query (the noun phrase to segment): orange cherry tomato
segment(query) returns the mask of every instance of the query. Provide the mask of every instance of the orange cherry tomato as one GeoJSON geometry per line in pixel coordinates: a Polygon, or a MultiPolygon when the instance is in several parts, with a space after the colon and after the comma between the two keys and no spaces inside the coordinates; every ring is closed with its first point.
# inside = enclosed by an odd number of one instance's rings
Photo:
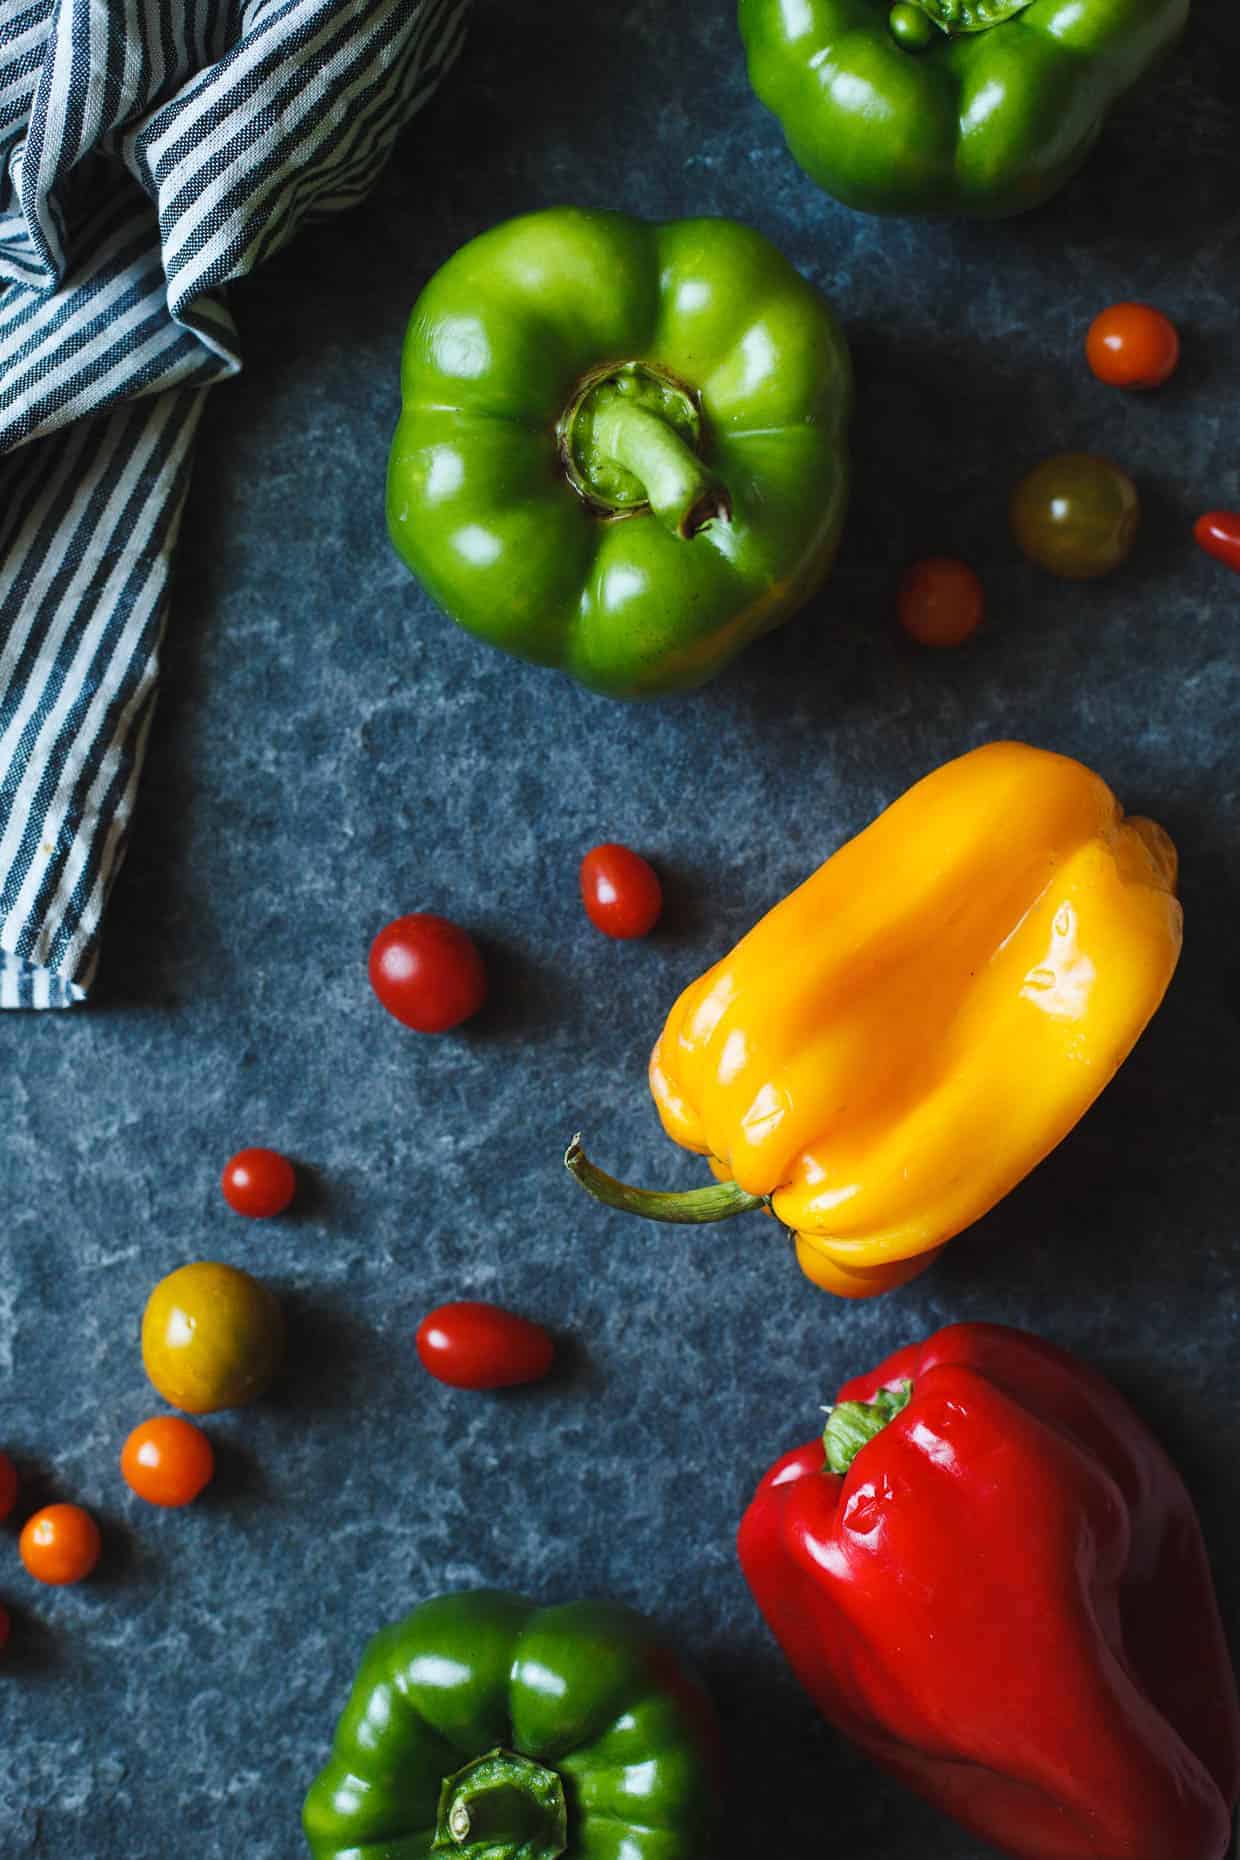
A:
{"type": "Polygon", "coordinates": [[[1164,383],[1174,371],[1180,357],[1180,340],[1175,327],[1163,313],[1144,303],[1122,302],[1111,306],[1094,319],[1086,338],[1086,356],[1093,374],[1105,384],[1130,389],[1149,389],[1164,383]]]}
{"type": "Polygon", "coordinates": [[[584,908],[594,926],[609,937],[624,940],[643,937],[652,930],[662,911],[662,890],[657,874],[643,857],[620,843],[608,842],[590,849],[581,860],[579,879],[584,908]]]}
{"type": "Polygon", "coordinates": [[[0,1519],[5,1518],[12,1510],[16,1502],[19,1486],[17,1470],[11,1458],[0,1450],[0,1519]]]}
{"type": "Polygon", "coordinates": [[[37,1581],[54,1586],[73,1584],[87,1577],[96,1566],[101,1552],[101,1540],[98,1527],[91,1515],[79,1506],[62,1503],[46,1507],[27,1519],[19,1540],[19,1552],[29,1574],[37,1581]]]}
{"type": "Polygon", "coordinates": [[[296,1188],[296,1176],[291,1162],[282,1154],[269,1148],[254,1147],[240,1151],[230,1159],[221,1176],[221,1190],[228,1205],[237,1213],[250,1218],[266,1219],[284,1212],[292,1201],[296,1188]]]}
{"type": "Polygon", "coordinates": [[[960,645],[979,627],[983,619],[985,602],[982,582],[968,564],[955,558],[933,557],[916,562],[905,572],[897,592],[897,612],[901,627],[913,639],[926,647],[944,648],[960,645]]]}
{"type": "Polygon", "coordinates": [[[122,1475],[137,1496],[156,1506],[174,1508],[190,1504],[210,1482],[214,1471],[214,1457],[210,1441],[199,1428],[179,1417],[159,1415],[137,1426],[126,1439],[120,1457],[122,1475]]]}

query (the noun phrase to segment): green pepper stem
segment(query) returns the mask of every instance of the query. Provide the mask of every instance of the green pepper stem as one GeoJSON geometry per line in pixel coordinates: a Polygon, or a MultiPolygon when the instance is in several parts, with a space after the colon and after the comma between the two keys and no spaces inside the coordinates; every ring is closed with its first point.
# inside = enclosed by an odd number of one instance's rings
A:
{"type": "Polygon", "coordinates": [[[600,1202],[624,1212],[667,1223],[693,1225],[714,1222],[768,1205],[766,1198],[746,1192],[734,1181],[714,1184],[694,1190],[677,1192],[644,1190],[621,1182],[600,1170],[586,1158],[578,1134],[571,1141],[564,1158],[565,1166],[580,1186],[600,1202]]]}
{"type": "Polygon", "coordinates": [[[870,1402],[849,1402],[838,1404],[830,1410],[823,1437],[828,1471],[842,1476],[848,1471],[861,1449],[907,1406],[912,1394],[912,1381],[905,1381],[893,1389],[881,1389],[870,1402]]]}
{"type": "Polygon", "coordinates": [[[630,400],[617,396],[597,411],[593,438],[596,451],[612,459],[636,477],[643,487],[652,510],[668,528],[683,539],[691,539],[712,520],[731,520],[731,503],[727,491],[669,422],[630,400]]]}
{"type": "Polygon", "coordinates": [[[442,1787],[435,1838],[429,1853],[434,1856],[453,1856],[453,1860],[557,1860],[567,1846],[567,1809],[561,1780],[556,1772],[500,1747],[476,1759],[446,1779],[442,1787]]]}
{"type": "Polygon", "coordinates": [[[926,50],[942,30],[913,0],[897,0],[897,4],[893,5],[889,17],[889,25],[893,37],[902,48],[913,53],[926,50]]]}

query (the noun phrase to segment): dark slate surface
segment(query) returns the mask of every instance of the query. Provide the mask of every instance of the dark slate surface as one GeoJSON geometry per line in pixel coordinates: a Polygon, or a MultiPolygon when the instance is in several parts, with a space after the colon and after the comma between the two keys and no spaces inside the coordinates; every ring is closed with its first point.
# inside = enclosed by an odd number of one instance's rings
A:
{"type": "Polygon", "coordinates": [[[0,1591],[17,1621],[0,1688],[0,1853],[71,1860],[289,1860],[301,1851],[297,1815],[368,1633],[433,1590],[488,1581],[553,1598],[604,1592],[654,1611],[700,1663],[728,1721],[736,1852],[980,1860],[973,1841],[876,1774],[815,1719],[762,1627],[733,1559],[734,1523],[765,1464],[811,1432],[839,1380],[949,1319],[1026,1324],[1094,1359],[1135,1400],[1183,1465],[1200,1505],[1233,1633],[1240,1573],[1221,1548],[1239,1510],[1235,1219],[1240,1200],[1236,582],[1187,539],[1200,509],[1239,502],[1235,93],[1240,37],[1230,0],[1198,0],[1187,47],[1141,99],[1122,108],[1083,178],[1033,218],[993,227],[880,223],[832,206],[799,174],[748,88],[729,6],[482,0],[466,61],[362,210],[300,242],[236,295],[247,372],[212,395],[186,529],[161,707],[130,859],[114,902],[96,1005],[71,1015],[3,1019],[2,1440],[26,1465],[27,1495],[80,1498],[103,1519],[107,1554],[97,1579],[75,1591],[40,1591],[23,1576],[11,1526],[0,1539],[0,1591]],[[574,1128],[630,1179],[690,1183],[698,1172],[662,1139],[643,1084],[647,1048],[677,990],[908,781],[973,744],[1008,733],[1084,757],[1172,831],[1182,850],[1187,952],[1165,1008],[1114,1087],[1057,1154],[910,1290],[858,1307],[817,1295],[757,1219],[687,1237],[593,1210],[562,1176],[558,1153],[574,1128]],[[476,646],[433,611],[388,551],[380,511],[402,323],[424,279],[460,242],[510,212],[571,200],[657,215],[728,213],[758,224],[835,300],[857,362],[855,501],[836,576],[812,609],[699,696],[636,711],[476,646]],[[204,1255],[250,1266],[286,1297],[294,1337],[288,1376],[268,1403],[212,1422],[222,1470],[211,1495],[185,1515],[146,1510],[118,1480],[119,1442],[154,1403],[135,1346],[142,1301],[165,1270],[204,1255]],[[1019,561],[1004,531],[1005,494],[1027,465],[1065,446],[1110,451],[1140,480],[1147,516],[1132,564],[1102,586],[1058,585],[1019,561]],[[364,980],[368,939],[393,914],[426,906],[472,925],[491,961],[495,1002],[467,1033],[422,1041],[382,1015],[364,980]],[[420,1373],[411,1335],[429,1305],[459,1294],[499,1298],[549,1321],[563,1338],[561,1373],[544,1388],[497,1399],[449,1392],[420,1373]],[[967,651],[927,655],[892,631],[892,579],[912,555],[963,552],[986,577],[991,621],[967,651]],[[1092,313],[1126,295],[1163,303],[1184,330],[1184,367],[1158,396],[1128,398],[1093,383],[1079,352],[1092,313]],[[607,836],[644,848],[666,877],[667,920],[644,947],[608,944],[581,917],[574,873],[582,849],[607,836]],[[215,1190],[221,1161],[253,1140],[283,1146],[305,1166],[298,1212],[266,1226],[239,1222],[215,1190]]]}

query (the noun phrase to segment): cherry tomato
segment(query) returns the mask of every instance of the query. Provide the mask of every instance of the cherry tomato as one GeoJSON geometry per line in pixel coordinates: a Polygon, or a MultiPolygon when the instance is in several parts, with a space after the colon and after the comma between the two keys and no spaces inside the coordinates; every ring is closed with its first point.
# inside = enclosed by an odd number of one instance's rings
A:
{"type": "Polygon", "coordinates": [[[594,847],[583,857],[580,868],[580,889],[586,913],[596,928],[614,939],[634,939],[647,935],[658,920],[662,907],[662,892],[659,878],[646,860],[622,844],[608,842],[594,847]]]}
{"type": "Polygon", "coordinates": [[[391,922],[376,936],[369,956],[369,976],[372,988],[383,1006],[401,1023],[423,1033],[442,1033],[465,1021],[482,1007],[487,991],[487,979],[482,957],[468,933],[447,919],[430,913],[413,913],[391,922]]]}
{"type": "Polygon", "coordinates": [[[1094,376],[1107,385],[1133,389],[1149,389],[1164,383],[1176,369],[1180,354],[1180,339],[1174,326],[1163,313],[1144,303],[1123,302],[1111,306],[1094,319],[1086,337],[1086,356],[1094,376]]]}
{"type": "Polygon", "coordinates": [[[227,1164],[221,1177],[221,1189],[228,1204],[236,1213],[252,1218],[269,1218],[282,1213],[292,1201],[296,1187],[295,1171],[289,1160],[279,1152],[256,1146],[237,1153],[227,1164]]]}
{"type": "Polygon", "coordinates": [[[15,1505],[19,1487],[19,1481],[16,1468],[10,1457],[4,1452],[0,1452],[0,1519],[7,1517],[15,1505]]]}
{"type": "Polygon", "coordinates": [[[962,644],[981,624],[984,613],[984,593],[981,581],[969,565],[952,557],[933,557],[916,562],[905,572],[897,592],[897,611],[900,624],[909,636],[924,646],[942,648],[962,644]]]}
{"type": "Polygon", "coordinates": [[[459,1301],[442,1305],[425,1316],[417,1332],[416,1345],[423,1367],[438,1380],[465,1389],[491,1389],[538,1381],[547,1374],[553,1360],[554,1342],[548,1332],[534,1322],[492,1304],[480,1301],[459,1301]]]}
{"type": "Polygon", "coordinates": [[[1135,540],[1140,514],[1139,495],[1131,479],[1109,460],[1086,454],[1060,454],[1041,462],[1016,488],[1010,504],[1010,520],[1015,539],[1027,556],[1037,565],[1065,579],[1093,579],[1109,573],[1126,559],[1135,540]]]}
{"type": "Polygon", "coordinates": [[[89,1575],[98,1561],[101,1550],[100,1533],[94,1519],[78,1505],[60,1503],[49,1506],[37,1512],[26,1521],[19,1540],[19,1551],[28,1573],[42,1583],[55,1586],[74,1584],[89,1575]]]}
{"type": "Polygon", "coordinates": [[[141,1343],[144,1366],[155,1389],[172,1405],[192,1414],[245,1405],[261,1394],[278,1368],[284,1348],[284,1324],[279,1304],[269,1289],[240,1269],[214,1262],[191,1262],[168,1275],[153,1289],[143,1313],[141,1343]]]}
{"type": "Polygon", "coordinates": [[[1194,527],[1195,538],[1204,551],[1235,571],[1240,572],[1240,512],[1215,511],[1204,515],[1198,519],[1194,527]]]}
{"type": "Polygon", "coordinates": [[[130,1487],[140,1498],[160,1507],[177,1508],[191,1503],[208,1484],[214,1473],[214,1457],[210,1441],[199,1428],[177,1416],[158,1416],[138,1425],[125,1441],[120,1458],[121,1473],[130,1487]]]}
{"type": "Polygon", "coordinates": [[[9,1640],[11,1629],[11,1619],[7,1609],[0,1603],[0,1651],[3,1651],[9,1640]]]}

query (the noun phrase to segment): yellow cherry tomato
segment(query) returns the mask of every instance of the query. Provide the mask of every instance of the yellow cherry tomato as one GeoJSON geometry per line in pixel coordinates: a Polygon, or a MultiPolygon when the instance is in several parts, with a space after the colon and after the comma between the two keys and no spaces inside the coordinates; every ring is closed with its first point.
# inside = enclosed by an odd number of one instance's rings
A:
{"type": "Polygon", "coordinates": [[[178,1269],[159,1282],[149,1297],[142,1320],[142,1353],[145,1369],[156,1390],[173,1406],[195,1414],[244,1405],[258,1397],[269,1384],[284,1354],[284,1322],[278,1301],[267,1288],[241,1269],[215,1262],[194,1262],[178,1269]]]}

